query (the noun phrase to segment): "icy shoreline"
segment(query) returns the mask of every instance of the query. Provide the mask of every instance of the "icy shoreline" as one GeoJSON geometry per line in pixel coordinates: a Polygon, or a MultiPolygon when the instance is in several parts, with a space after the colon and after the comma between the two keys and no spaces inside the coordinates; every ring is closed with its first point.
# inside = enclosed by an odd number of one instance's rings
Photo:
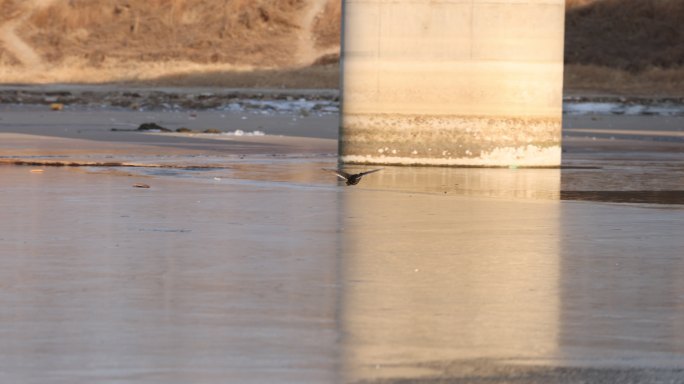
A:
{"type": "MultiPolygon", "coordinates": [[[[0,86],[0,104],[11,105],[41,105],[60,104],[67,108],[118,108],[145,111],[158,111],[207,110],[231,112],[241,112],[265,115],[281,114],[314,115],[318,116],[339,114],[340,110],[339,92],[335,89],[298,90],[294,89],[226,89],[204,88],[126,88],[118,86],[74,86],[70,85],[18,86],[0,86]]],[[[684,116],[684,97],[634,97],[612,96],[564,96],[563,101],[563,115],[617,115],[640,116],[684,116]]]]}
{"type": "Polygon", "coordinates": [[[684,101],[680,99],[637,99],[615,98],[576,98],[570,97],[563,100],[563,114],[568,115],[617,115],[640,116],[684,116],[684,101]]]}

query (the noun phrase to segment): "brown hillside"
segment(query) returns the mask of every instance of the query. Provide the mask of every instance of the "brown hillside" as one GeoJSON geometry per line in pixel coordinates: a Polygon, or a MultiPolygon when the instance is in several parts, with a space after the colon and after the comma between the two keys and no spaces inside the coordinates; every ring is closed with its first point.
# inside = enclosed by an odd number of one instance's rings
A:
{"type": "MultiPolygon", "coordinates": [[[[28,0],[0,0],[0,82],[96,82],[149,80],[159,76],[188,74],[208,71],[242,73],[250,69],[298,68],[313,63],[320,57],[339,52],[339,24],[341,9],[337,0],[28,0]]],[[[223,85],[219,78],[217,85],[223,85]]]]}
{"type": "Polygon", "coordinates": [[[684,1],[678,0],[605,0],[599,1],[567,0],[565,58],[566,64],[596,65],[634,72],[642,71],[653,67],[664,68],[678,68],[684,66],[684,1]]]}
{"type": "Polygon", "coordinates": [[[566,0],[565,65],[565,88],[570,91],[596,91],[629,94],[646,94],[680,96],[684,95],[684,1],[678,0],[566,0]]]}
{"type": "Polygon", "coordinates": [[[33,14],[29,19],[30,25],[23,31],[32,45],[40,48],[44,57],[51,62],[58,62],[68,56],[84,58],[96,66],[108,58],[124,60],[151,61],[186,60],[198,63],[212,63],[223,62],[247,65],[283,66],[292,63],[297,52],[293,44],[303,32],[299,17],[307,5],[304,0],[157,0],[136,1],[116,0],[73,0],[68,2],[58,2],[33,14]]]}

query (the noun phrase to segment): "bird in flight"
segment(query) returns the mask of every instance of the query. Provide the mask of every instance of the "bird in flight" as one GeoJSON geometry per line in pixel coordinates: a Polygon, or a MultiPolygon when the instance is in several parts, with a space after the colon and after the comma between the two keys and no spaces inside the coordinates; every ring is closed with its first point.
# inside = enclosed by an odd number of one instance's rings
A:
{"type": "Polygon", "coordinates": [[[347,186],[354,185],[358,184],[363,176],[372,173],[382,170],[382,168],[376,169],[368,171],[355,174],[350,174],[340,170],[328,169],[324,169],[324,170],[332,172],[336,174],[339,178],[344,180],[347,186]]]}

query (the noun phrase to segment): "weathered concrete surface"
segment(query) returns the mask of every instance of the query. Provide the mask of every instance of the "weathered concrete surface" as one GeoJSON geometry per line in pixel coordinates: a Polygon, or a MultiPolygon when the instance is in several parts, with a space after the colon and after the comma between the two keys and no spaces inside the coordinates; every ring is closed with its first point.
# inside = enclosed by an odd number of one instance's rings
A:
{"type": "Polygon", "coordinates": [[[348,0],[345,4],[343,47],[342,119],[340,144],[342,160],[349,163],[374,163],[484,166],[558,166],[560,162],[564,0],[526,1],[433,1],[427,2],[368,0],[348,0]]]}

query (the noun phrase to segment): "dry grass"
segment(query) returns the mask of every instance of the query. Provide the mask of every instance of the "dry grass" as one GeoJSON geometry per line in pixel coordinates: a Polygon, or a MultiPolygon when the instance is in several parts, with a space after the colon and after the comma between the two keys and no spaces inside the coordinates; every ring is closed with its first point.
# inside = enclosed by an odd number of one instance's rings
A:
{"type": "Polygon", "coordinates": [[[97,66],[107,59],[117,60],[133,60],[143,62],[185,60],[200,63],[227,63],[241,65],[286,65],[293,62],[292,42],[299,31],[298,14],[306,4],[304,0],[157,0],[138,1],[116,0],[73,0],[56,2],[49,7],[34,13],[22,32],[28,42],[39,50],[44,58],[51,63],[58,64],[64,59],[76,57],[86,59],[92,66],[97,66]]]}
{"type": "Polygon", "coordinates": [[[132,83],[149,81],[167,74],[176,74],[180,76],[211,71],[218,72],[233,72],[237,74],[247,73],[255,69],[254,66],[225,64],[205,64],[188,61],[163,61],[153,62],[125,61],[106,58],[96,66],[91,65],[87,60],[82,58],[66,57],[59,64],[46,68],[18,70],[19,66],[0,66],[0,78],[5,79],[7,83],[29,83],[33,84],[48,83],[76,83],[91,84],[117,82],[128,82],[132,83]]]}
{"type": "Polygon", "coordinates": [[[594,3],[602,0],[565,0],[566,11],[569,11],[578,8],[593,4],[594,3]]]}
{"type": "Polygon", "coordinates": [[[636,73],[654,68],[684,68],[684,1],[678,0],[604,0],[598,1],[576,0],[567,0],[565,56],[566,64],[597,65],[636,73]]]}
{"type": "Polygon", "coordinates": [[[597,92],[602,93],[623,95],[668,96],[681,97],[684,93],[684,68],[651,68],[638,72],[632,72],[601,66],[573,64],[567,64],[564,70],[564,79],[565,89],[567,93],[597,92]]]}
{"type": "Polygon", "coordinates": [[[333,89],[339,87],[339,65],[323,65],[300,68],[284,69],[254,69],[246,71],[226,70],[216,70],[204,69],[200,71],[179,72],[159,77],[139,80],[132,82],[137,85],[168,86],[191,86],[210,87],[215,86],[227,88],[276,88],[319,89],[333,89]]]}
{"type": "Polygon", "coordinates": [[[62,82],[92,83],[115,82],[173,83],[191,85],[195,81],[205,85],[225,86],[229,84],[240,85],[317,87],[337,85],[337,77],[330,68],[297,69],[302,61],[297,55],[302,41],[312,41],[314,46],[310,62],[316,58],[316,49],[322,57],[339,49],[339,26],[340,8],[337,0],[329,0],[310,30],[303,30],[302,16],[311,4],[307,0],[58,0],[43,9],[32,7],[27,1],[0,0],[0,23],[22,21],[15,33],[32,48],[43,61],[43,66],[21,61],[22,55],[4,46],[0,35],[0,82],[27,83],[62,82]],[[213,81],[210,74],[217,76],[213,81]]]}
{"type": "Polygon", "coordinates": [[[684,1],[678,0],[566,0],[565,77],[565,88],[570,91],[594,91],[624,94],[638,94],[679,96],[684,95],[684,1]]]}
{"type": "Polygon", "coordinates": [[[314,26],[314,30],[316,38],[316,44],[319,49],[324,50],[329,50],[332,48],[339,48],[340,40],[340,24],[342,9],[342,1],[329,1],[326,6],[322,14],[316,20],[314,26]]]}

